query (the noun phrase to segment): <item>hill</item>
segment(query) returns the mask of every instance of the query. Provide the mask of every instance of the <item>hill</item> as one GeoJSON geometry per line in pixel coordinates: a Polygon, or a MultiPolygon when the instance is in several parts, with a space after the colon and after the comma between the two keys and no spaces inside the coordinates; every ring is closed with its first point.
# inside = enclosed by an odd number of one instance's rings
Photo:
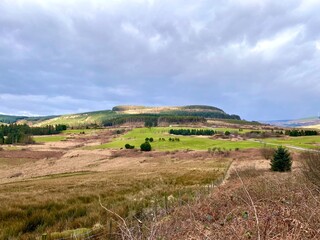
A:
{"type": "Polygon", "coordinates": [[[0,123],[9,124],[13,123],[26,122],[39,122],[43,121],[57,117],[58,116],[36,116],[32,117],[22,116],[6,115],[0,114],[0,123]]]}
{"type": "Polygon", "coordinates": [[[235,119],[240,120],[240,117],[237,115],[231,115],[224,112],[223,110],[216,107],[203,105],[190,105],[188,106],[176,106],[170,107],[166,106],[158,107],[133,106],[115,106],[112,110],[118,113],[125,114],[155,114],[168,115],[189,116],[195,116],[208,118],[231,119],[235,119]]]}
{"type": "Polygon", "coordinates": [[[116,106],[111,109],[113,110],[108,110],[80,113],[55,116],[28,117],[24,116],[20,116],[0,115],[0,122],[9,124],[12,123],[26,123],[30,125],[37,126],[64,124],[71,126],[105,125],[108,126],[129,121],[144,121],[150,118],[154,120],[159,118],[172,121],[178,117],[180,122],[184,119],[191,121],[202,121],[206,118],[215,119],[225,119],[240,120],[239,115],[231,115],[216,107],[201,105],[177,106],[171,107],[167,106],[159,107],[135,106],[127,105],[125,106],[116,106]]]}
{"type": "Polygon", "coordinates": [[[129,114],[158,114],[172,112],[178,111],[191,112],[199,112],[203,111],[208,112],[212,112],[225,114],[225,112],[221,109],[215,107],[202,105],[198,105],[182,106],[183,107],[175,106],[171,107],[167,106],[157,107],[135,106],[133,105],[123,105],[121,106],[116,106],[111,110],[118,112],[129,114]]]}
{"type": "Polygon", "coordinates": [[[285,127],[295,127],[312,128],[316,128],[320,129],[320,118],[318,117],[311,117],[307,118],[292,120],[279,120],[264,122],[266,123],[278,126],[285,127]]]}

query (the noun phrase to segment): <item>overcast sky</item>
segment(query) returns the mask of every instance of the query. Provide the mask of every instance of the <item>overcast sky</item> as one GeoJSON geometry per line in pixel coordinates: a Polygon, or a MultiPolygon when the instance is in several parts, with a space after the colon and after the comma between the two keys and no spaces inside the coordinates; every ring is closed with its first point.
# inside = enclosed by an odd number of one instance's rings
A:
{"type": "Polygon", "coordinates": [[[0,0],[0,112],[5,114],[26,115],[46,115],[110,109],[115,105],[128,104],[138,104],[151,106],[200,104],[216,106],[248,120],[290,119],[317,115],[320,109],[320,0],[314,0],[158,0],[0,0]]]}

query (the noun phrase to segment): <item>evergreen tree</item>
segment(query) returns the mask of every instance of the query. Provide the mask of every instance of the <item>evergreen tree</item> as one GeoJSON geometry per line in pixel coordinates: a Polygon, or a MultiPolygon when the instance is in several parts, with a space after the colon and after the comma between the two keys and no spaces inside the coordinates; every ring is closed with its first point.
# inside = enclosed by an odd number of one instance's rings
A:
{"type": "Polygon", "coordinates": [[[291,171],[292,161],[292,159],[288,150],[285,148],[281,146],[275,151],[273,158],[271,160],[271,170],[274,171],[284,172],[287,171],[291,171]]]}

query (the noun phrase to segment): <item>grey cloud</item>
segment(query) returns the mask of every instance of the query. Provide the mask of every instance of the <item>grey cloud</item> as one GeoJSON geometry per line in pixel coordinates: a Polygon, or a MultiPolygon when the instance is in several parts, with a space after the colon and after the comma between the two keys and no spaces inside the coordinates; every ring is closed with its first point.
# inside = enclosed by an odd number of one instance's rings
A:
{"type": "Polygon", "coordinates": [[[18,100],[13,102],[4,99],[0,111],[10,113],[51,114],[104,109],[116,104],[172,105],[187,104],[205,104],[217,106],[248,119],[273,119],[303,117],[316,114],[319,110],[317,104],[320,90],[319,81],[320,73],[318,69],[320,57],[320,17],[317,11],[320,7],[319,2],[310,0],[276,1],[240,0],[220,1],[181,1],[157,0],[114,1],[82,0],[74,1],[6,0],[0,3],[0,95],[14,97],[18,100]],[[44,102],[42,98],[51,99],[44,102]]]}

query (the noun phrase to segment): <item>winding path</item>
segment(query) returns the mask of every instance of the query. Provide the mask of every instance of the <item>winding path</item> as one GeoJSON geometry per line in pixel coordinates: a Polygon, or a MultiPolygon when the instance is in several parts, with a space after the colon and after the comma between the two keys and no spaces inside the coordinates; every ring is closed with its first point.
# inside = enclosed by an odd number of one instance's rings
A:
{"type": "MultiPolygon", "coordinates": [[[[310,149],[300,147],[289,145],[283,145],[286,147],[292,149],[303,151],[316,152],[320,153],[320,150],[310,149]]],[[[250,139],[247,141],[250,141],[257,142],[262,144],[276,146],[280,146],[280,144],[270,143],[259,140],[250,139]]]]}

